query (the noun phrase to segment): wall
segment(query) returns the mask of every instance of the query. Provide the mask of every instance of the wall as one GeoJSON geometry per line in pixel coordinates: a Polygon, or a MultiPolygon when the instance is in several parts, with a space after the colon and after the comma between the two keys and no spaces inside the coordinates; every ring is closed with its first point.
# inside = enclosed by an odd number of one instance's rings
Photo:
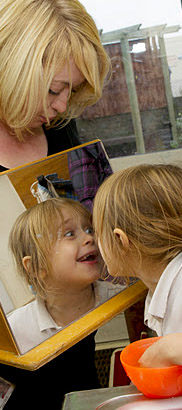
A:
{"type": "Polygon", "coordinates": [[[165,163],[170,163],[182,166],[182,149],[175,149],[177,150],[172,150],[154,153],[142,154],[117,158],[110,159],[111,166],[113,170],[113,172],[115,172],[121,169],[124,169],[130,166],[148,163],[150,164],[165,163]]]}
{"type": "MultiPolygon", "coordinates": [[[[32,296],[28,289],[23,282],[15,272],[15,267],[10,256],[8,249],[8,244],[9,234],[12,226],[19,214],[23,212],[25,208],[22,202],[16,192],[13,186],[6,175],[2,175],[0,179],[0,192],[4,194],[1,197],[1,206],[0,223],[1,227],[0,232],[0,279],[4,288],[9,296],[10,300],[15,308],[16,308],[28,302],[32,297],[32,296]]],[[[5,308],[6,312],[9,308],[9,303],[5,308]]]]}

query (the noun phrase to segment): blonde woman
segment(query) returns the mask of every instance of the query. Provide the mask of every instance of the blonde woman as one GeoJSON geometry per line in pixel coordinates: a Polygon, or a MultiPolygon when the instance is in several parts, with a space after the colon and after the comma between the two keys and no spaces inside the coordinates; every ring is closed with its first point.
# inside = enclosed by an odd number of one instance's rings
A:
{"type": "Polygon", "coordinates": [[[171,165],[140,165],[115,173],[102,184],[96,195],[93,214],[95,230],[101,253],[111,276],[135,276],[143,281],[149,289],[145,304],[145,324],[160,336],[166,335],[173,332],[182,332],[182,300],[181,295],[182,273],[182,197],[181,193],[182,179],[182,168],[171,165]]]}
{"type": "MultiPolygon", "coordinates": [[[[95,23],[78,0],[2,0],[0,7],[0,138],[0,160],[1,170],[14,167],[46,156],[78,144],[78,138],[73,130],[73,142],[69,141],[68,146],[64,143],[54,141],[52,146],[52,139],[59,139],[59,127],[68,123],[71,119],[80,115],[86,106],[94,104],[101,96],[105,79],[110,68],[110,62],[101,43],[95,23]],[[55,124],[57,132],[54,136],[55,124]]],[[[63,127],[61,138],[65,139],[63,127]]]]}

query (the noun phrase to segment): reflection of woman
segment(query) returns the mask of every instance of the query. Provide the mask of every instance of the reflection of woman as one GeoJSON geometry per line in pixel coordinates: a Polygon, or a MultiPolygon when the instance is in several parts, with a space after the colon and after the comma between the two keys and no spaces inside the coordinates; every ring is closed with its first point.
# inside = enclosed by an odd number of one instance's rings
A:
{"type": "Polygon", "coordinates": [[[101,97],[104,80],[109,68],[109,60],[103,48],[94,22],[85,9],[77,0],[13,0],[2,0],[0,12],[0,100],[0,165],[5,168],[10,168],[50,155],[50,138],[59,138],[59,132],[63,133],[59,143],[55,148],[56,152],[78,144],[77,136],[71,129],[71,141],[67,147],[61,140],[64,136],[64,127],[61,132],[51,128],[57,123],[60,127],[61,121],[65,124],[81,113],[86,106],[94,103],[101,97]],[[52,127],[46,130],[45,124],[52,127]]]}

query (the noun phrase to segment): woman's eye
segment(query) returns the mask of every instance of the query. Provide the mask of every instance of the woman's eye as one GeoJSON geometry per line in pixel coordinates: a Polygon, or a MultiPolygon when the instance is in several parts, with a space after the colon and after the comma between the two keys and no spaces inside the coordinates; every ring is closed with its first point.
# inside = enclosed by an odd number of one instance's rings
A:
{"type": "Polygon", "coordinates": [[[59,95],[59,92],[54,92],[53,90],[49,89],[49,94],[52,95],[57,95],[55,96],[59,95]]]}
{"type": "Polygon", "coordinates": [[[92,235],[93,233],[93,228],[91,227],[89,227],[85,229],[85,232],[88,234],[92,235]]]}

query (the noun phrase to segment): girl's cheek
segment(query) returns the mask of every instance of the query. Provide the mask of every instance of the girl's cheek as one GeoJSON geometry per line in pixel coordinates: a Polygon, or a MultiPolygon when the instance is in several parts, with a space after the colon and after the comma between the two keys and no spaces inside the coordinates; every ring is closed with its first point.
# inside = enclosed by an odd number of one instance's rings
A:
{"type": "Polygon", "coordinates": [[[98,240],[98,245],[100,253],[104,261],[105,261],[103,254],[102,248],[99,238],[98,240]]]}

